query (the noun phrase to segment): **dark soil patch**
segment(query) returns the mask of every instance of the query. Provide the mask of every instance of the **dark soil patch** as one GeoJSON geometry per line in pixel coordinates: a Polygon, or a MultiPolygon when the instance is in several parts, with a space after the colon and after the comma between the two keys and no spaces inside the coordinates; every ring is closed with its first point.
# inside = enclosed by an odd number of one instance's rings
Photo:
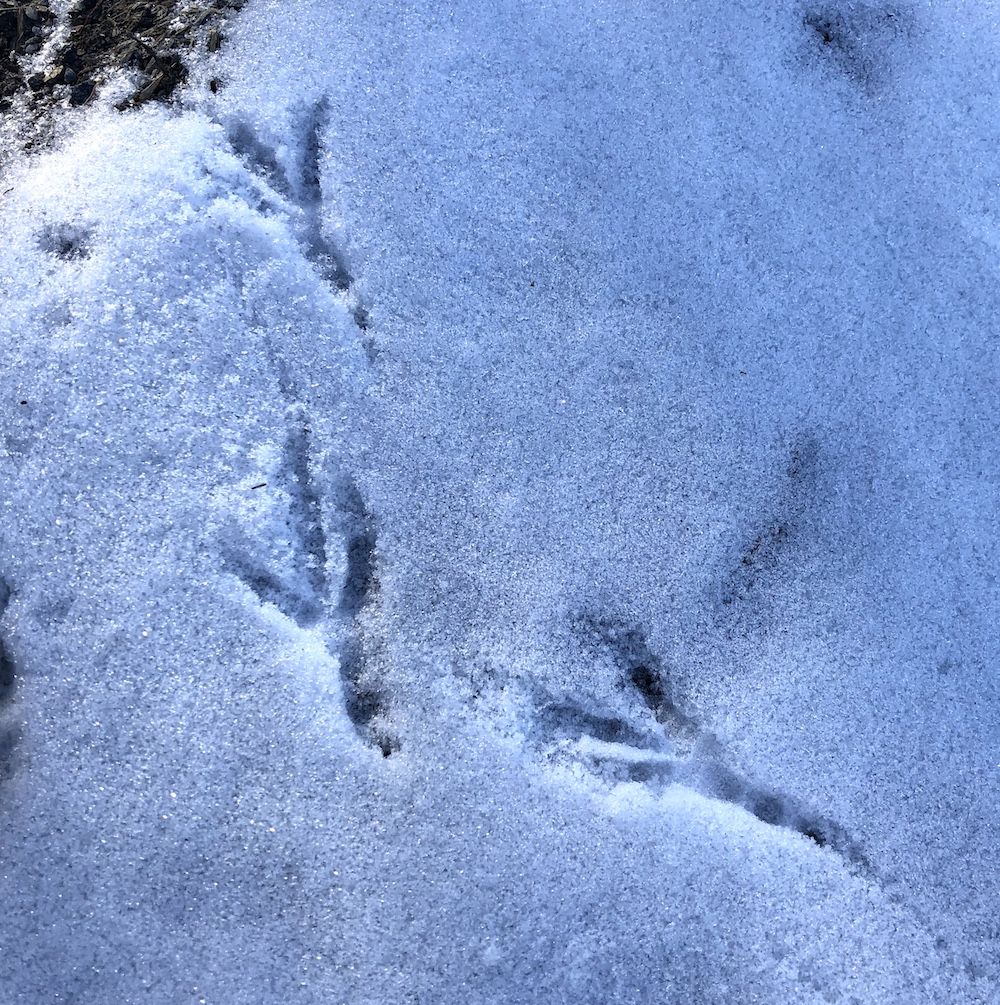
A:
{"type": "Polygon", "coordinates": [[[28,57],[39,51],[57,21],[46,0],[36,0],[30,3],[0,0],[0,111],[6,110],[15,96],[22,95],[37,109],[65,99],[74,106],[87,103],[114,69],[137,70],[139,83],[120,108],[169,98],[188,75],[182,54],[198,46],[217,51],[222,38],[219,28],[224,14],[239,9],[246,0],[213,0],[204,3],[197,0],[167,0],[155,3],[144,0],[80,0],[68,14],[67,39],[41,71],[29,72],[25,65],[28,57]]]}
{"type": "Polygon", "coordinates": [[[41,0],[31,5],[0,0],[0,109],[5,109],[14,95],[28,86],[18,61],[37,52],[55,17],[48,7],[47,0],[41,0]]]}

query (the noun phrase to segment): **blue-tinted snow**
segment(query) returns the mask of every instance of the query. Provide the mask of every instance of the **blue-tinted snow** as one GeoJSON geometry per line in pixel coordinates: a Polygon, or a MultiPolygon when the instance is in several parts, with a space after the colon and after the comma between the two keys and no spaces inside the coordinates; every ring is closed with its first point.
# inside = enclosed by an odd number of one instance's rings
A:
{"type": "Polygon", "coordinates": [[[0,791],[5,999],[18,1002],[986,1002],[999,999],[1000,703],[997,679],[997,141],[995,12],[991,6],[880,4],[283,4],[254,0],[231,27],[221,63],[203,65],[181,111],[87,111],[55,150],[8,170],[4,185],[2,577],[12,591],[0,628],[17,680],[1,693],[9,775],[0,791]],[[209,100],[196,85],[213,74],[225,85],[209,100]]]}

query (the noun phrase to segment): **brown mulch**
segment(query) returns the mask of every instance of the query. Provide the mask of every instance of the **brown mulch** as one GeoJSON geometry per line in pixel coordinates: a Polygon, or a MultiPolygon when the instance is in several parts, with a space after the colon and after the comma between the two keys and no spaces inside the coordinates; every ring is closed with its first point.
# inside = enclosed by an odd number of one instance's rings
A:
{"type": "Polygon", "coordinates": [[[119,108],[168,98],[187,77],[183,54],[199,45],[213,52],[221,45],[220,25],[225,14],[240,8],[246,0],[162,0],[156,3],[145,0],[80,0],[69,13],[68,37],[43,70],[26,76],[21,61],[39,50],[55,24],[55,16],[49,8],[49,0],[0,0],[0,112],[7,110],[16,96],[23,95],[30,105],[44,107],[65,99],[73,106],[87,103],[110,73],[118,68],[138,70],[139,84],[119,108]]]}

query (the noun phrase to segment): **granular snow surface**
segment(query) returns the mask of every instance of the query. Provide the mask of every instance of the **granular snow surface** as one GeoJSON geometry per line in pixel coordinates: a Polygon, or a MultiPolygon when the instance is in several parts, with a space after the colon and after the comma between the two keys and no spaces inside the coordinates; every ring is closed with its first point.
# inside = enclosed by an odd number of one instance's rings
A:
{"type": "Polygon", "coordinates": [[[220,53],[194,55],[189,83],[175,105],[116,111],[113,93],[62,115],[50,147],[7,157],[0,183],[0,1000],[11,1005],[513,1003],[1000,1003],[1000,409],[1000,30],[995,3],[497,1],[487,4],[252,0],[230,21],[220,53]]]}

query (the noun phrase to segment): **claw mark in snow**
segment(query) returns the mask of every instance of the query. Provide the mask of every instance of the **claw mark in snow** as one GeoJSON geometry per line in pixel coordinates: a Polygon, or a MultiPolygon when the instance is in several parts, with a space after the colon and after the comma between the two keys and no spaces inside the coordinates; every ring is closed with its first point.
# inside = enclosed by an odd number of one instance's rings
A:
{"type": "Polygon", "coordinates": [[[371,637],[365,630],[366,616],[377,598],[378,582],[376,559],[377,538],[374,520],[355,483],[349,479],[342,485],[340,493],[340,508],[346,551],[346,567],[339,603],[339,610],[346,623],[347,638],[341,649],[341,677],[347,711],[357,731],[380,748],[385,757],[399,749],[399,742],[387,727],[388,699],[375,668],[375,657],[371,637]]]}
{"type": "Polygon", "coordinates": [[[259,139],[247,124],[240,123],[230,128],[228,133],[231,146],[249,168],[275,191],[298,208],[301,214],[300,240],[304,257],[312,263],[320,277],[343,298],[362,337],[362,345],[371,363],[378,357],[371,329],[370,314],[360,296],[346,254],[330,236],[323,217],[324,197],[322,180],[323,134],[327,127],[329,115],[325,98],[302,113],[295,129],[298,141],[298,149],[291,168],[284,168],[277,152],[259,139]]]}
{"type": "Polygon", "coordinates": [[[272,604],[301,627],[311,627],[320,621],[329,591],[327,581],[327,548],[320,497],[313,475],[310,444],[311,428],[303,409],[298,407],[291,410],[290,423],[274,487],[284,491],[289,501],[286,525],[289,532],[293,567],[280,574],[252,556],[249,549],[228,548],[223,551],[223,561],[263,602],[272,604]]]}
{"type": "Polygon", "coordinates": [[[305,255],[313,262],[321,276],[346,298],[354,320],[363,337],[363,345],[371,363],[377,354],[369,331],[370,323],[369,315],[357,292],[355,280],[344,252],[328,237],[323,221],[322,157],[323,153],[323,134],[327,127],[329,116],[326,100],[320,100],[304,117],[302,128],[301,159],[297,189],[297,199],[306,220],[305,255]]]}
{"type": "Polygon", "coordinates": [[[245,123],[240,122],[229,128],[227,135],[231,148],[253,174],[264,182],[277,193],[286,198],[293,199],[293,195],[284,171],[274,150],[266,144],[259,140],[251,128],[245,123]]]}
{"type": "MultiPolygon", "coordinates": [[[[8,700],[15,678],[15,670],[13,662],[2,639],[0,639],[0,704],[8,700]]],[[[4,616],[11,599],[12,591],[8,583],[0,578],[0,620],[4,616]]]]}
{"type": "Polygon", "coordinates": [[[327,122],[327,110],[325,102],[321,101],[304,117],[299,170],[295,191],[296,199],[306,218],[305,240],[307,257],[315,264],[321,276],[343,294],[349,291],[354,281],[343,254],[325,235],[322,218],[323,199],[322,182],[322,134],[327,122]]]}
{"type": "Polygon", "coordinates": [[[794,444],[790,451],[784,481],[775,511],[759,524],[751,539],[744,544],[739,560],[723,577],[718,599],[720,615],[759,621],[765,614],[762,603],[763,589],[788,552],[799,541],[802,518],[815,499],[819,472],[819,443],[813,436],[804,436],[794,444]]]}
{"type": "Polygon", "coordinates": [[[328,595],[327,571],[327,543],[323,524],[321,498],[311,470],[311,442],[312,430],[304,410],[300,407],[295,410],[287,437],[283,464],[279,474],[291,499],[290,513],[303,557],[303,576],[312,594],[321,605],[328,595]]]}
{"type": "MultiPolygon", "coordinates": [[[[17,724],[8,720],[7,711],[13,699],[16,681],[16,667],[5,639],[0,638],[0,781],[7,779],[13,774],[15,749],[20,737],[20,730],[17,724]]],[[[0,578],[0,619],[2,619],[9,605],[12,594],[11,586],[4,580],[0,578]]]]}

